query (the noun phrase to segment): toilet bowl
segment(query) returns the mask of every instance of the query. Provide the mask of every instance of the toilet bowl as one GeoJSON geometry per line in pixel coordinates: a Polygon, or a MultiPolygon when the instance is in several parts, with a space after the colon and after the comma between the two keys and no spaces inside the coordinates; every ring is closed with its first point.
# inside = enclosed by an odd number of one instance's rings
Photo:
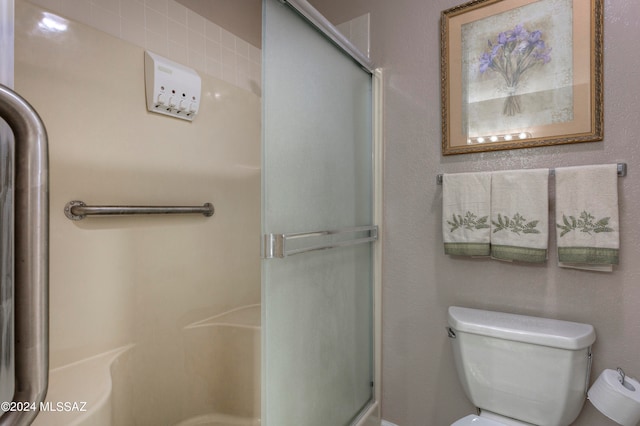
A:
{"type": "Polygon", "coordinates": [[[448,313],[448,331],[459,381],[467,397],[479,410],[480,415],[469,415],[454,422],[451,426],[568,426],[576,419],[584,404],[591,365],[591,346],[595,340],[595,331],[591,325],[566,321],[451,306],[448,313]]]}

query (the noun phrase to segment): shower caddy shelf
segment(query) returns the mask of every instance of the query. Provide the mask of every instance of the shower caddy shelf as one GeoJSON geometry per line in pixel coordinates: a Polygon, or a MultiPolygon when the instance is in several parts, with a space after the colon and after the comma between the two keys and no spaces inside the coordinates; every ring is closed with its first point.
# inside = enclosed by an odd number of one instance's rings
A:
{"type": "Polygon", "coordinates": [[[201,214],[208,218],[214,215],[214,206],[210,203],[206,203],[201,206],[110,206],[106,205],[96,206],[90,206],[82,201],[75,200],[67,203],[64,209],[65,216],[69,219],[75,221],[81,220],[88,216],[111,216],[134,215],[158,215],[181,214],[201,214]]]}

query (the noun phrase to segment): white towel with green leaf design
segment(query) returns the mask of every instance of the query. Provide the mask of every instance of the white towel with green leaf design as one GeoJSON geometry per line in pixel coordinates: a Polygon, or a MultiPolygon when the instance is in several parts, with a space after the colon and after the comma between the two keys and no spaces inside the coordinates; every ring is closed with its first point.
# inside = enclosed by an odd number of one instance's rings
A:
{"type": "Polygon", "coordinates": [[[556,168],[556,224],[559,266],[582,269],[605,271],[612,271],[612,265],[618,264],[619,252],[619,230],[617,176],[617,164],[556,168]]]}
{"type": "Polygon", "coordinates": [[[490,256],[490,227],[489,223],[491,190],[491,173],[472,173],[444,174],[443,179],[443,235],[445,254],[468,256],[490,256]]]}
{"type": "Polygon", "coordinates": [[[494,172],[492,177],[491,214],[491,257],[500,260],[539,263],[545,262],[547,258],[548,240],[548,183],[549,169],[544,169],[494,172]]]}

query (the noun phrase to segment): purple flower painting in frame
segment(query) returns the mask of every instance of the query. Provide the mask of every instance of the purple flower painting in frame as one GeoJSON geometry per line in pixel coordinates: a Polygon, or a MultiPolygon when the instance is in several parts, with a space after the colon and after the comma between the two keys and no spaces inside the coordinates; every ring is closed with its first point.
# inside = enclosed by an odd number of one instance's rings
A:
{"type": "Polygon", "coordinates": [[[443,147],[443,155],[602,140],[602,0],[588,0],[581,2],[570,0],[475,0],[463,5],[443,11],[441,17],[441,60],[443,147]]]}

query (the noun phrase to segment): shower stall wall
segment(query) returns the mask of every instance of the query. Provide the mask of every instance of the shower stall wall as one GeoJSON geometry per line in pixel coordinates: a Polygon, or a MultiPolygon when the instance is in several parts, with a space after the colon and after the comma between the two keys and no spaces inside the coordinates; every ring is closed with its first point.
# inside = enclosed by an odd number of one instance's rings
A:
{"type": "MultiPolygon", "coordinates": [[[[243,389],[246,401],[219,401],[220,389],[212,380],[238,368],[229,368],[228,357],[236,356],[236,350],[220,351],[226,344],[241,347],[240,341],[250,342],[255,329],[228,326],[213,319],[219,315],[260,303],[260,134],[260,99],[256,94],[201,72],[203,87],[200,113],[192,123],[146,112],[144,78],[144,48],[133,44],[25,0],[16,0],[15,51],[15,86],[38,110],[49,132],[51,184],[50,341],[51,369],[56,371],[50,386],[50,402],[67,401],[66,395],[55,391],[72,384],[70,368],[85,366],[123,348],[131,348],[110,371],[108,362],[80,382],[96,378],[89,388],[95,390],[114,373],[111,391],[121,390],[111,402],[122,407],[124,389],[130,411],[117,411],[124,424],[174,425],[194,417],[210,415],[259,418],[259,376],[249,375],[228,389],[243,389]],[[94,217],[72,222],[64,214],[65,205],[72,200],[82,200],[91,205],[200,205],[207,201],[215,205],[215,215],[94,217]],[[208,354],[214,354],[218,362],[210,362],[208,371],[201,368],[208,354]],[[197,344],[193,336],[210,336],[197,344]],[[206,320],[200,327],[189,327],[206,320]]],[[[61,413],[49,412],[37,416],[40,425],[67,424],[61,413]]],[[[94,392],[75,393],[70,402],[85,402],[94,392]]],[[[75,416],[81,417],[98,408],[97,402],[75,416]]],[[[247,342],[247,363],[257,355],[247,342]]],[[[154,10],[144,10],[154,17],[154,10]]]]}

